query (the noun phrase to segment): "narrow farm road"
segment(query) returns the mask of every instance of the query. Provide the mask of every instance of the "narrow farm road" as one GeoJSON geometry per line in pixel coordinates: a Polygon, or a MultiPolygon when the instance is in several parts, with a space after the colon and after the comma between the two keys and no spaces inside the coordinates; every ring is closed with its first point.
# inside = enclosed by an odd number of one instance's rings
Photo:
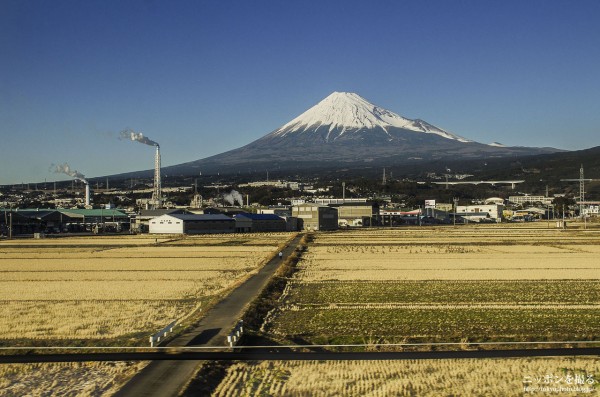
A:
{"type": "MultiPolygon", "coordinates": [[[[241,317],[246,307],[260,292],[267,284],[281,263],[294,251],[303,235],[299,234],[283,249],[283,259],[276,256],[259,271],[209,310],[196,328],[185,333],[172,340],[167,346],[226,346],[226,337],[241,317]]],[[[114,395],[118,397],[129,396],[154,396],[159,397],[176,396],[192,377],[201,361],[154,361],[136,375],[114,395]]]]}

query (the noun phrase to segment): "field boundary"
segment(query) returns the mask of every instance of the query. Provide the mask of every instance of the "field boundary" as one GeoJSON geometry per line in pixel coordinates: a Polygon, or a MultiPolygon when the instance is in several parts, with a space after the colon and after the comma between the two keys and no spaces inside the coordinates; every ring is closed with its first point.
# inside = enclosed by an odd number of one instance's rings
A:
{"type": "Polygon", "coordinates": [[[400,352],[188,352],[176,354],[168,352],[124,353],[63,354],[33,355],[22,355],[0,356],[0,363],[75,362],[137,361],[197,361],[201,360],[220,361],[264,361],[268,360],[303,361],[378,360],[453,359],[482,358],[543,357],[584,356],[600,356],[600,347],[590,347],[588,348],[520,349],[498,350],[476,350],[400,352]]]}

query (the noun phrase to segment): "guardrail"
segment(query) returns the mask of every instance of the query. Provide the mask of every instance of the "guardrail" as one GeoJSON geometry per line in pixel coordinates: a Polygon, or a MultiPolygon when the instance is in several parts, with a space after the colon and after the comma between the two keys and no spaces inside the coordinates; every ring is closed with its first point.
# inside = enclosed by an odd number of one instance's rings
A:
{"type": "Polygon", "coordinates": [[[227,337],[227,343],[228,341],[230,347],[233,347],[240,339],[243,333],[243,320],[238,321],[238,322],[234,328],[227,337]]]}
{"type": "Polygon", "coordinates": [[[176,320],[175,320],[170,323],[164,328],[158,332],[150,336],[149,340],[150,344],[150,347],[155,347],[155,343],[159,343],[161,339],[165,337],[169,332],[172,332],[176,324],[176,320]]]}

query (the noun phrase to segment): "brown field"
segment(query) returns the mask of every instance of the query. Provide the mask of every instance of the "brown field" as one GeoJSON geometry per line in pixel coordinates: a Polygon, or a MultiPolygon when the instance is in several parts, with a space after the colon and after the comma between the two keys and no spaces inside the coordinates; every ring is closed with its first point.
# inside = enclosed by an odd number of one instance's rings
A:
{"type": "Polygon", "coordinates": [[[0,364],[0,396],[76,396],[81,397],[105,395],[112,395],[118,390],[122,383],[144,367],[148,363],[142,362],[129,363],[125,362],[108,362],[104,363],[54,363],[32,364],[0,364]]]}
{"type": "Polygon", "coordinates": [[[282,233],[265,236],[256,235],[176,238],[152,237],[145,236],[57,238],[53,239],[3,241],[0,245],[0,316],[5,320],[0,323],[0,342],[4,345],[29,344],[37,340],[51,340],[53,345],[88,339],[108,344],[144,345],[148,336],[173,320],[185,321],[189,316],[198,314],[202,307],[259,268],[264,262],[290,235],[282,233]],[[248,244],[253,238],[257,241],[254,245],[248,244]]]}
{"type": "Polygon", "coordinates": [[[361,343],[366,339],[384,341],[454,342],[466,339],[473,341],[533,341],[596,340],[600,326],[600,262],[597,257],[600,235],[597,231],[565,231],[550,229],[517,229],[493,227],[442,228],[416,228],[392,230],[359,230],[318,234],[298,265],[298,271],[276,310],[272,312],[262,329],[286,340],[298,338],[315,343],[361,343]]]}
{"type": "MultiPolygon", "coordinates": [[[[259,333],[280,343],[357,344],[368,350],[403,348],[384,344],[443,342],[461,343],[496,342],[598,341],[600,326],[600,234],[598,230],[561,230],[494,225],[489,227],[379,229],[318,233],[298,264],[298,269],[273,310],[269,313],[259,333]]],[[[539,376],[578,373],[592,376],[596,390],[600,370],[598,357],[583,358],[555,358],[399,361],[395,362],[328,362],[238,363],[231,366],[214,394],[218,396],[281,395],[351,396],[356,395],[382,396],[495,395],[517,396],[524,394],[524,381],[539,376]]],[[[438,347],[442,349],[473,348],[465,345],[438,347]]],[[[563,392],[564,395],[581,395],[581,392],[563,392]]],[[[495,348],[480,344],[478,348],[495,348]]]]}
{"type": "MultiPolygon", "coordinates": [[[[183,238],[145,236],[53,238],[38,240],[13,240],[0,243],[0,346],[148,346],[148,337],[174,320],[184,325],[201,317],[203,308],[219,299],[230,289],[258,270],[292,235],[287,233],[260,235],[199,236],[183,238]]],[[[94,396],[111,394],[146,363],[65,363],[67,364],[0,365],[0,395],[37,395],[94,396]]]]}
{"type": "Polygon", "coordinates": [[[523,387],[570,387],[590,388],[591,392],[564,391],[557,393],[536,392],[532,395],[598,396],[599,392],[598,379],[600,372],[600,361],[595,358],[526,358],[504,359],[462,359],[379,361],[293,361],[279,362],[237,363],[228,368],[225,378],[212,395],[221,397],[230,396],[282,395],[289,396],[488,396],[522,396],[527,394],[523,387]]]}

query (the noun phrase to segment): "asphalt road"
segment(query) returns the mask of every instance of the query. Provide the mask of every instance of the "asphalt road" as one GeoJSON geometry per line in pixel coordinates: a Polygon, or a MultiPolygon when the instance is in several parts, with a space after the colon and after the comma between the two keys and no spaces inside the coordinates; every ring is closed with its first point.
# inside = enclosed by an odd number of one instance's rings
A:
{"type": "MultiPolygon", "coordinates": [[[[167,346],[226,346],[226,337],[242,316],[247,306],[260,292],[266,285],[282,262],[280,258],[276,257],[270,261],[256,274],[250,278],[209,310],[196,328],[181,335],[170,342],[167,346]]],[[[161,397],[176,396],[192,377],[203,358],[198,355],[198,359],[178,360],[180,359],[154,361],[132,378],[115,396],[119,397],[128,396],[152,396],[161,397]]],[[[301,235],[299,235],[290,242],[283,251],[284,259],[292,253],[299,242],[301,235]]]]}
{"type": "MultiPolygon", "coordinates": [[[[152,361],[155,366],[162,363],[172,365],[178,364],[182,365],[189,364],[195,368],[199,360],[349,360],[392,360],[415,359],[440,359],[493,358],[536,357],[585,356],[600,356],[600,347],[588,348],[562,348],[528,349],[480,350],[438,351],[406,352],[331,352],[323,351],[319,352],[265,351],[219,352],[181,352],[177,353],[165,352],[112,353],[25,355],[0,356],[0,363],[62,362],[104,361],[161,360],[166,361],[152,361]]],[[[174,373],[168,372],[164,375],[158,372],[152,372],[147,375],[158,376],[161,382],[167,381],[169,385],[174,383],[166,376],[174,373]]],[[[122,393],[136,393],[140,390],[137,385],[129,386],[121,390],[121,395],[139,395],[122,393]]],[[[156,389],[156,393],[164,392],[163,387],[159,385],[161,389],[156,389]]],[[[135,383],[146,381],[143,377],[135,383]]],[[[145,395],[160,395],[158,394],[141,394],[145,395]]]]}

